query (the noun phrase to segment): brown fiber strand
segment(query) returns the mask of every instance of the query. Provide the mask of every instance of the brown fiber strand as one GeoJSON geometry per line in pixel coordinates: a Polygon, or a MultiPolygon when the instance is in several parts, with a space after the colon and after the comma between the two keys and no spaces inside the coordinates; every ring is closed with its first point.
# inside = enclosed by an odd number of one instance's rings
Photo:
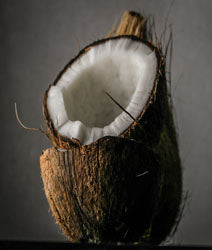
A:
{"type": "Polygon", "coordinates": [[[110,94],[105,91],[105,93],[117,106],[127,114],[128,114],[133,121],[136,121],[136,119],[125,109],[113,98],[110,94]]]}
{"type": "Polygon", "coordinates": [[[20,119],[18,114],[17,105],[18,104],[14,103],[15,111],[16,118],[18,122],[21,126],[22,127],[27,130],[36,131],[38,131],[42,133],[50,139],[50,138],[48,134],[42,127],[38,128],[27,127],[27,126],[23,124],[23,123],[20,119]]]}

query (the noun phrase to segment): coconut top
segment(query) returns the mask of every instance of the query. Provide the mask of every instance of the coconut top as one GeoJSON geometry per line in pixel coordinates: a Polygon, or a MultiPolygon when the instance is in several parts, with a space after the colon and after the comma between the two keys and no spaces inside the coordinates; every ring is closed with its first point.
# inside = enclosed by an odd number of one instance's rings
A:
{"type": "Polygon", "coordinates": [[[88,47],[68,65],[55,84],[50,87],[47,93],[47,100],[46,102],[48,113],[55,130],[62,136],[69,139],[77,139],[83,144],[87,145],[105,136],[119,136],[134,122],[127,112],[129,113],[136,119],[142,111],[146,104],[149,98],[155,82],[157,69],[157,58],[153,49],[145,43],[138,39],[135,39],[131,36],[122,36],[98,41],[95,45],[88,47]],[[124,111],[110,99],[107,93],[127,111],[124,111]]]}

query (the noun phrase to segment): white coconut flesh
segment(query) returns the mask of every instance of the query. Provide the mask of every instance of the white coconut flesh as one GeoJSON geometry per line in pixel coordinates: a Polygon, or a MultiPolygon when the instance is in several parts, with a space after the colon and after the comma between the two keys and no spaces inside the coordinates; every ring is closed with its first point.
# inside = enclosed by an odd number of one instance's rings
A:
{"type": "Polygon", "coordinates": [[[136,41],[125,37],[126,38],[112,39],[94,46],[72,63],[62,75],[56,85],[51,86],[48,92],[47,101],[47,106],[49,114],[55,128],[59,134],[65,137],[78,139],[83,144],[87,145],[105,136],[118,136],[130,126],[133,121],[131,117],[109,98],[107,93],[135,118],[140,114],[148,100],[154,84],[157,68],[157,59],[154,51],[140,41],[136,41]]]}

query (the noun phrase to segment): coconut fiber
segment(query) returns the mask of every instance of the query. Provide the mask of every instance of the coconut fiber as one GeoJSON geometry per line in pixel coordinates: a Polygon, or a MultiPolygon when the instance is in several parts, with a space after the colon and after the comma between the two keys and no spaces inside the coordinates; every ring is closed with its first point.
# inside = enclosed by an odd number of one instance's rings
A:
{"type": "MultiPolygon", "coordinates": [[[[145,106],[141,113],[123,133],[116,137],[106,136],[88,145],[82,145],[79,140],[65,138],[59,135],[50,118],[47,106],[47,90],[44,100],[44,112],[49,136],[54,146],[46,150],[40,157],[41,172],[46,196],[54,217],[68,239],[73,242],[84,241],[94,242],[115,241],[158,244],[165,240],[171,233],[177,222],[180,210],[182,187],[181,167],[172,113],[169,102],[165,69],[165,58],[160,47],[153,44],[150,32],[147,28],[147,20],[137,13],[131,12],[125,12],[118,28],[109,33],[106,39],[114,39],[118,36],[129,36],[133,39],[142,41],[155,51],[158,62],[158,67],[153,89],[145,106]]],[[[103,41],[97,41],[83,49],[78,56],[86,52],[89,48],[103,41]]],[[[60,74],[64,72],[66,68],[60,74]]]]}

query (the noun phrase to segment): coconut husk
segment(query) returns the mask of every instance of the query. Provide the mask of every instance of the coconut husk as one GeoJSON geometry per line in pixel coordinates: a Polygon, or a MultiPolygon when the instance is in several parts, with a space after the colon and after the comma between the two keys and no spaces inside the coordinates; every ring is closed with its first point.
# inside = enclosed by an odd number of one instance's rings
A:
{"type": "Polygon", "coordinates": [[[83,240],[102,241],[124,241],[137,241],[149,227],[154,213],[156,204],[155,199],[159,200],[161,176],[156,157],[154,152],[145,147],[145,145],[128,139],[111,137],[104,137],[92,144],[80,147],[76,147],[71,150],[61,152],[54,148],[46,150],[41,157],[41,171],[44,182],[44,186],[51,209],[56,220],[70,240],[75,241],[83,240]],[[141,162],[141,155],[145,156],[141,162]]]}
{"type": "MultiPolygon", "coordinates": [[[[158,67],[153,89],[145,106],[138,117],[119,137],[104,137],[89,145],[82,145],[78,140],[65,138],[59,135],[49,116],[47,106],[47,90],[44,100],[44,114],[46,121],[49,135],[55,148],[47,149],[41,156],[40,161],[42,177],[47,198],[54,217],[70,241],[118,241],[137,242],[159,244],[170,234],[176,222],[180,207],[182,188],[181,167],[177,142],[172,113],[169,103],[165,72],[165,61],[160,47],[155,47],[151,40],[147,40],[146,29],[146,19],[134,12],[126,12],[123,17],[117,30],[111,33],[114,37],[105,39],[116,39],[116,36],[125,35],[143,42],[155,51],[158,61],[158,67]]],[[[71,63],[101,40],[93,43],[80,52],[78,56],[72,60],[56,79],[55,84],[71,63]]]]}

